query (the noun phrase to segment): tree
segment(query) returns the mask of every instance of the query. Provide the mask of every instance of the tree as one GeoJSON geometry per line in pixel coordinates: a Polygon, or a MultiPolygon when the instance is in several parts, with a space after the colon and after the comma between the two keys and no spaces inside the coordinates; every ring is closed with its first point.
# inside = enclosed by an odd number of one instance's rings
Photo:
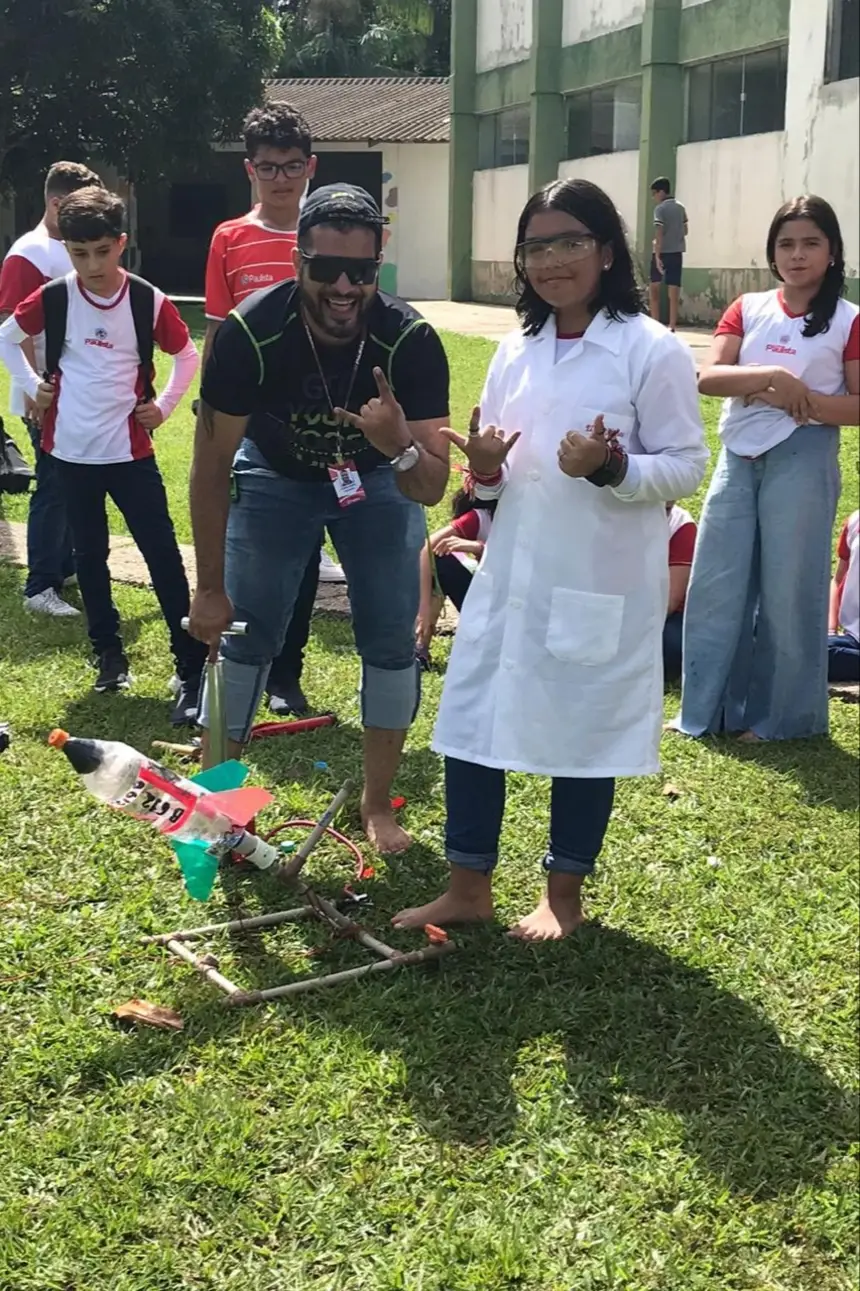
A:
{"type": "Polygon", "coordinates": [[[98,158],[138,178],[156,176],[203,158],[212,139],[236,137],[243,114],[261,97],[263,79],[275,69],[282,51],[279,23],[269,0],[6,0],[0,22],[0,184],[27,180],[60,155],[72,160],[98,158]]]}
{"type": "Polygon", "coordinates": [[[282,0],[281,10],[285,49],[280,71],[283,76],[391,75],[448,75],[450,57],[451,0],[282,0]]]}

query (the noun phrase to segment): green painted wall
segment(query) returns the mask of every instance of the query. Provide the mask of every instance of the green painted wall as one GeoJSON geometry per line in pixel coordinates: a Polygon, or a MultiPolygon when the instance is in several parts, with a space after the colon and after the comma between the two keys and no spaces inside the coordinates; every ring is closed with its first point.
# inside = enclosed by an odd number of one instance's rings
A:
{"type": "Polygon", "coordinates": [[[641,65],[641,29],[637,26],[606,34],[578,45],[563,48],[561,52],[561,88],[563,93],[570,93],[579,90],[624,79],[639,74],[641,65]]]}
{"type": "Polygon", "coordinates": [[[527,103],[530,99],[532,84],[531,63],[527,61],[477,74],[474,87],[475,101],[475,110],[479,113],[495,111],[505,107],[527,103]]]}
{"type": "MultiPolygon", "coordinates": [[[[681,15],[679,61],[685,63],[715,58],[788,40],[790,0],[709,0],[709,2],[683,10],[681,15]]],[[[825,0],[819,0],[822,12],[822,22],[827,22],[827,9],[825,0]]]]}

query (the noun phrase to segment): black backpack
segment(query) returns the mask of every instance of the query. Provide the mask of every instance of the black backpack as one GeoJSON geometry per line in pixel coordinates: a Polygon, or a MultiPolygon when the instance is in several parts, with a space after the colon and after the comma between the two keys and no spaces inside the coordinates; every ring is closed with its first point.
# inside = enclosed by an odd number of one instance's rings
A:
{"type": "MultiPolygon", "coordinates": [[[[153,356],[154,352],[154,290],[151,284],[129,273],[129,298],[136,336],[144,398],[147,402],[155,397],[153,356]]],[[[63,347],[65,343],[68,308],[68,286],[66,278],[58,278],[47,284],[42,291],[46,361],[45,380],[50,379],[59,372],[63,347]]]]}
{"type": "Polygon", "coordinates": [[[0,493],[18,494],[27,492],[34,477],[32,470],[25,460],[13,439],[6,433],[2,418],[0,418],[0,493]]]}

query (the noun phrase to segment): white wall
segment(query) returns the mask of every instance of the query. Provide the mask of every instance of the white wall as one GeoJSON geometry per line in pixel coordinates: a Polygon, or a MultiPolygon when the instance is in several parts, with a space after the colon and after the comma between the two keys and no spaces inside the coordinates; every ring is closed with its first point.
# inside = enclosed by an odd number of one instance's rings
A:
{"type": "Polygon", "coordinates": [[[645,9],[645,0],[564,0],[563,33],[563,44],[567,46],[590,40],[603,34],[636,25],[642,21],[645,9]]]}
{"type": "Polygon", "coordinates": [[[398,294],[413,301],[447,298],[448,241],[449,148],[447,144],[402,144],[397,150],[399,157],[392,164],[398,192],[398,294]]]}
{"type": "Polygon", "coordinates": [[[676,194],[687,210],[690,227],[685,264],[692,268],[766,268],[765,240],[770,219],[783,200],[783,167],[784,135],[780,131],[765,134],[682,145],[677,152],[676,194]]]}
{"type": "Polygon", "coordinates": [[[787,96],[786,107],[785,194],[789,197],[811,192],[826,198],[838,213],[845,241],[849,276],[857,276],[860,261],[860,229],[857,222],[860,205],[860,83],[857,79],[829,84],[824,83],[827,36],[824,0],[792,0],[790,14],[787,96]]]}
{"type": "Polygon", "coordinates": [[[593,157],[563,161],[559,167],[559,179],[575,178],[588,180],[598,185],[611,197],[625,222],[631,243],[635,246],[637,225],[637,212],[639,157],[639,151],[622,151],[593,157]]]}
{"type": "Polygon", "coordinates": [[[524,165],[495,170],[476,171],[474,176],[473,229],[472,261],[512,263],[518,221],[529,196],[529,167],[524,165]]]}
{"type": "Polygon", "coordinates": [[[532,42],[532,0],[478,0],[477,27],[477,70],[481,72],[525,60],[529,55],[532,42]]]}

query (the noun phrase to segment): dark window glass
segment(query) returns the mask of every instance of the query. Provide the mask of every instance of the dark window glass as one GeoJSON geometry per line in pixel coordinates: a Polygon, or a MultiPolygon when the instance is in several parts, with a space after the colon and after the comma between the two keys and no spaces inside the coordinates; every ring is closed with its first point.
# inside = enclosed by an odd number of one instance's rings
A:
{"type": "Polygon", "coordinates": [[[687,137],[689,142],[697,142],[711,139],[711,108],[712,64],[703,64],[690,69],[688,76],[688,124],[687,137]]]}
{"type": "Polygon", "coordinates": [[[842,80],[860,77],[860,0],[836,0],[838,7],[838,56],[836,60],[836,79],[842,80]]]}
{"type": "Polygon", "coordinates": [[[633,80],[571,96],[568,101],[567,112],[568,158],[579,158],[621,151],[638,149],[640,145],[641,101],[641,80],[633,80]]]}
{"type": "Polygon", "coordinates": [[[478,120],[478,169],[491,169],[496,166],[495,155],[496,125],[496,115],[481,115],[478,120]]]}
{"type": "Polygon", "coordinates": [[[591,94],[580,94],[572,97],[568,103],[568,143],[567,154],[569,158],[581,158],[590,155],[592,130],[591,125],[591,94]]]}
{"type": "Polygon", "coordinates": [[[614,87],[603,87],[592,92],[592,116],[590,150],[589,155],[598,155],[613,152],[614,124],[614,87]]]}
{"type": "Polygon", "coordinates": [[[530,113],[528,107],[517,107],[498,114],[499,136],[499,158],[496,165],[503,167],[523,164],[527,164],[529,159],[529,139],[530,113]]]}
{"type": "Polygon", "coordinates": [[[743,59],[718,60],[713,65],[713,82],[711,128],[710,138],[715,139],[739,136],[741,134],[743,65],[743,59]]]}
{"type": "Polygon", "coordinates": [[[747,135],[784,129],[787,61],[785,46],[746,56],[744,62],[744,96],[742,120],[742,134],[747,135]]]}

